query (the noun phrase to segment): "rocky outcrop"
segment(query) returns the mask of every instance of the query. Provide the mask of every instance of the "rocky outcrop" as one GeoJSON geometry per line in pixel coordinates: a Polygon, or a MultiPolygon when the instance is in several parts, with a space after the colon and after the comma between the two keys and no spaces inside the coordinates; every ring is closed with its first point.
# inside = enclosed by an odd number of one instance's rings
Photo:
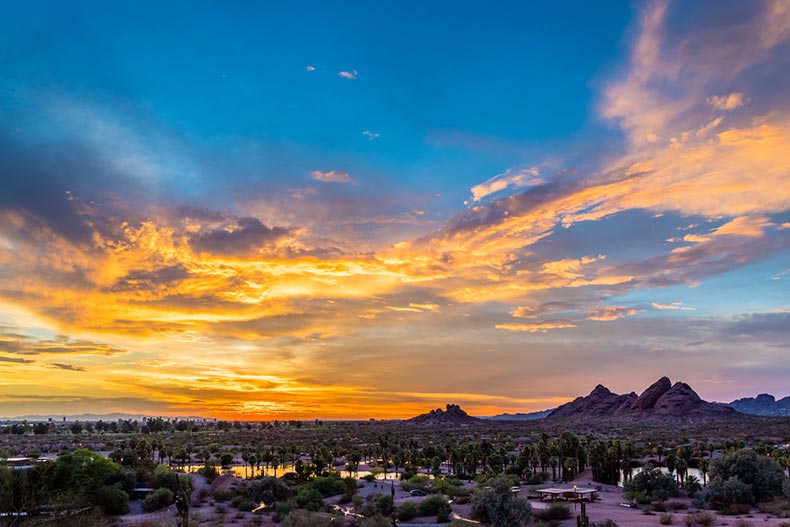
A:
{"type": "Polygon", "coordinates": [[[470,416],[458,405],[452,404],[447,404],[445,410],[439,408],[412,418],[406,421],[413,424],[428,425],[466,425],[481,424],[483,420],[470,416]]]}
{"type": "Polygon", "coordinates": [[[730,403],[729,406],[740,412],[748,414],[764,416],[790,416],[790,396],[776,401],[775,396],[768,394],[760,394],[756,397],[752,397],[739,399],[730,403]]]}
{"type": "Polygon", "coordinates": [[[665,375],[649,387],[640,395],[636,402],[636,408],[643,410],[653,408],[658,400],[667,392],[672,388],[672,383],[665,375]]]}
{"type": "Polygon", "coordinates": [[[668,378],[663,377],[643,391],[637,398],[635,392],[619,396],[600,384],[587,396],[578,398],[571,402],[561,406],[549,415],[547,419],[575,418],[573,419],[610,418],[631,421],[653,420],[658,421],[703,421],[737,416],[737,412],[728,406],[704,401],[688,384],[679,381],[673,385],[668,378]]]}
{"type": "Polygon", "coordinates": [[[616,415],[622,415],[629,412],[633,407],[637,399],[636,393],[632,393],[624,395],[615,394],[599,383],[587,397],[579,397],[573,401],[557,408],[549,417],[555,418],[572,417],[594,417],[616,415]]]}

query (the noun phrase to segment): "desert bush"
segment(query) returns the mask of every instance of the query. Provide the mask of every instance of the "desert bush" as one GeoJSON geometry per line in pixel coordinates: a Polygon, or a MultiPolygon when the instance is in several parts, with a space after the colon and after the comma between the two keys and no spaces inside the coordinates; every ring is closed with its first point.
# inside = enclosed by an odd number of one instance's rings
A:
{"type": "Polygon", "coordinates": [[[663,501],[667,499],[678,495],[678,489],[676,480],[672,475],[664,473],[650,465],[645,465],[644,470],[625,483],[624,488],[624,495],[627,499],[634,500],[641,503],[649,503],[655,501],[663,501]]]}
{"type": "Polygon", "coordinates": [[[407,501],[397,507],[397,519],[400,521],[407,521],[412,519],[417,516],[418,512],[418,508],[416,504],[412,501],[407,501]]]}
{"type": "Polygon", "coordinates": [[[170,489],[162,487],[149,494],[142,502],[142,509],[147,512],[155,511],[170,505],[174,500],[174,494],[170,489]]]}
{"type": "Polygon", "coordinates": [[[273,519],[277,522],[281,521],[292,512],[296,505],[293,501],[289,500],[287,501],[281,501],[275,502],[274,506],[274,510],[273,519]]]}
{"type": "Polygon", "coordinates": [[[303,510],[293,510],[284,518],[281,524],[282,527],[333,527],[333,520],[331,516],[327,514],[307,511],[303,510]]]}
{"type": "Polygon", "coordinates": [[[557,503],[552,503],[549,507],[541,511],[537,511],[535,514],[536,519],[545,522],[551,522],[564,520],[571,518],[571,512],[568,505],[557,503]]]}
{"type": "Polygon", "coordinates": [[[419,516],[435,516],[438,518],[448,518],[451,511],[451,508],[449,504],[445,499],[438,495],[431,495],[419,502],[418,506],[419,516]]]}
{"type": "Polygon", "coordinates": [[[734,478],[747,486],[750,493],[751,501],[746,502],[736,500],[735,503],[754,503],[777,497],[782,491],[782,485],[786,478],[783,469],[775,460],[758,454],[750,448],[744,448],[734,452],[725,454],[713,460],[710,467],[711,481],[709,490],[729,481],[734,478]]]}
{"type": "Polygon", "coordinates": [[[407,492],[413,490],[420,490],[424,492],[428,492],[431,488],[431,484],[430,480],[428,476],[423,474],[418,474],[405,481],[401,481],[400,487],[407,492]]]}
{"type": "Polygon", "coordinates": [[[510,483],[506,478],[498,477],[490,481],[488,487],[475,489],[471,499],[471,518],[490,524],[494,527],[524,527],[532,518],[532,507],[528,500],[512,496],[510,483]]]}
{"type": "Polygon", "coordinates": [[[93,495],[92,502],[101,509],[104,513],[112,515],[121,515],[129,512],[129,499],[128,494],[117,485],[106,485],[99,488],[93,495]]]}
{"type": "Polygon", "coordinates": [[[709,513],[701,512],[694,512],[685,517],[684,520],[686,527],[694,527],[698,525],[704,527],[710,527],[715,521],[715,517],[709,513]]]}
{"type": "Polygon", "coordinates": [[[752,523],[747,520],[743,519],[739,519],[735,521],[734,527],[752,527],[752,523]]]}
{"type": "Polygon", "coordinates": [[[390,519],[378,514],[367,518],[366,518],[360,523],[360,527],[391,527],[392,523],[390,519]]]}
{"type": "Polygon", "coordinates": [[[619,527],[619,526],[615,520],[611,519],[606,519],[599,522],[595,522],[592,527],[619,527]]]}
{"type": "MultiPolygon", "coordinates": [[[[788,500],[779,499],[759,504],[759,511],[776,516],[778,518],[790,518],[790,501],[788,500]]],[[[786,522],[789,525],[786,527],[790,527],[790,523],[786,522]]]]}
{"type": "Polygon", "coordinates": [[[704,496],[709,505],[713,508],[719,510],[725,509],[735,504],[750,504],[754,502],[754,496],[751,486],[734,475],[725,480],[721,479],[714,480],[705,492],[704,496]]]}
{"type": "Polygon", "coordinates": [[[671,525],[674,521],[674,515],[670,513],[665,513],[660,515],[659,519],[659,523],[662,525],[671,525]]]}
{"type": "Polygon", "coordinates": [[[233,493],[231,491],[227,491],[219,489],[216,489],[212,494],[213,499],[218,502],[224,502],[229,500],[233,497],[233,493]]]}
{"type": "Polygon", "coordinates": [[[720,510],[719,512],[726,515],[735,516],[740,515],[747,514],[751,511],[751,506],[747,504],[741,503],[735,503],[727,506],[720,510]]]}

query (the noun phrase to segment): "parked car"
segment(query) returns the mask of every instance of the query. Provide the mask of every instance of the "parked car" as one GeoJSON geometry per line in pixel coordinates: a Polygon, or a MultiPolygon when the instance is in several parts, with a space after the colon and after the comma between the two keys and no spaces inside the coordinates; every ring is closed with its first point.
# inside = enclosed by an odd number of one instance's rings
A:
{"type": "Polygon", "coordinates": [[[425,492],[424,492],[420,490],[416,489],[410,491],[410,495],[413,496],[417,497],[420,496],[424,496],[426,495],[425,492]]]}

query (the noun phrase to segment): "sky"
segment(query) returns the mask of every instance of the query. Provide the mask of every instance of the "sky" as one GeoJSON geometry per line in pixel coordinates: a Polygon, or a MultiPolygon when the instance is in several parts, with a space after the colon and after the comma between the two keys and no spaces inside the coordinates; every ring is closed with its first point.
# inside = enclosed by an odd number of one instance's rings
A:
{"type": "Polygon", "coordinates": [[[639,392],[662,375],[689,383],[707,400],[726,401],[765,392],[787,397],[790,372],[790,6],[786,1],[508,2],[140,2],[36,2],[6,0],[0,12],[0,417],[118,412],[242,419],[401,418],[454,402],[476,416],[554,408],[602,383],[617,393],[639,392]]]}

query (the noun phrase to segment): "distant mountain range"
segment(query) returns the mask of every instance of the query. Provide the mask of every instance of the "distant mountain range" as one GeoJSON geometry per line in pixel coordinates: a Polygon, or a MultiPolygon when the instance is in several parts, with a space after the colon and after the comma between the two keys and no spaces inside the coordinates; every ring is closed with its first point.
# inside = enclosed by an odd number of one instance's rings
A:
{"type": "Polygon", "coordinates": [[[514,414],[506,413],[493,416],[482,417],[481,419],[497,421],[529,421],[542,419],[546,417],[555,410],[554,408],[545,410],[527,413],[516,413],[514,414]]]}
{"type": "Polygon", "coordinates": [[[743,413],[764,416],[790,416],[790,396],[784,398],[777,401],[773,395],[767,394],[760,394],[755,398],[751,397],[747,398],[742,398],[732,402],[728,405],[743,413]]]}
{"type": "MultiPolygon", "coordinates": [[[[93,422],[101,420],[107,422],[122,420],[140,421],[156,416],[148,416],[140,414],[114,413],[102,414],[85,413],[77,415],[25,415],[21,416],[0,418],[0,420],[15,421],[28,421],[32,422],[39,421],[48,421],[61,422],[64,418],[68,422],[80,421],[82,422],[89,421],[93,422]]],[[[162,417],[166,419],[204,420],[204,417],[189,416],[180,416],[176,417],[162,417]]]]}

